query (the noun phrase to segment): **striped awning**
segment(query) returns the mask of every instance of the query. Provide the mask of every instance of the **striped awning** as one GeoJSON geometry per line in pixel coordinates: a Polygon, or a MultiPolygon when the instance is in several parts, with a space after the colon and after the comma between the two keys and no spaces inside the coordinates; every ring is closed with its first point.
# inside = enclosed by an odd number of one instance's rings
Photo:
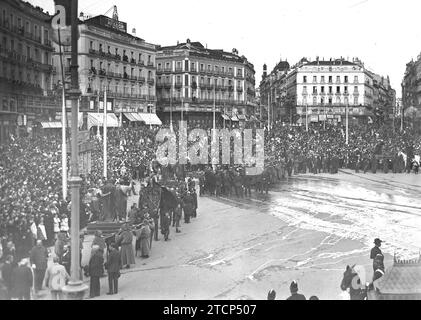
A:
{"type": "Polygon", "coordinates": [[[244,115],[238,115],[238,119],[243,121],[247,120],[246,116],[244,115]]]}
{"type": "MultiPolygon", "coordinates": [[[[104,115],[100,113],[88,113],[88,130],[89,130],[94,126],[98,126],[103,127],[104,115]]],[[[107,113],[107,127],[119,127],[119,122],[115,114],[111,113],[107,113]]]]}
{"type": "Polygon", "coordinates": [[[222,114],[222,118],[225,120],[228,120],[229,122],[230,118],[228,115],[224,114],[222,114]]]}
{"type": "Polygon", "coordinates": [[[41,125],[43,129],[57,129],[62,128],[62,124],[63,123],[55,121],[57,122],[41,122],[41,125]]]}
{"type": "Polygon", "coordinates": [[[145,122],[145,124],[150,125],[156,125],[161,126],[162,124],[162,122],[156,114],[152,113],[141,113],[137,114],[143,119],[141,121],[145,122]]]}
{"type": "Polygon", "coordinates": [[[231,120],[234,121],[238,122],[239,120],[237,116],[233,116],[232,115],[231,120]]]}
{"type": "Polygon", "coordinates": [[[139,113],[124,113],[124,115],[129,121],[134,122],[142,122],[144,121],[139,113]]]}

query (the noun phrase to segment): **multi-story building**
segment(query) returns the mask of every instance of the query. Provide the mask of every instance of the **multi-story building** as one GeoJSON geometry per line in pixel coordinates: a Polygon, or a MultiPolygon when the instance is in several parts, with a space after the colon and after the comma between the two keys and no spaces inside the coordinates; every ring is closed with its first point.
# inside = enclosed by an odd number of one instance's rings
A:
{"type": "MultiPolygon", "coordinates": [[[[80,90],[82,94],[79,111],[84,113],[85,118],[103,110],[104,91],[107,90],[107,109],[110,118],[109,125],[115,124],[115,119],[119,118],[120,126],[123,122],[142,121],[148,124],[160,124],[159,120],[155,113],[156,109],[156,93],[155,88],[156,66],[155,62],[156,54],[156,46],[127,32],[127,23],[101,15],[80,22],[79,27],[80,37],[78,41],[79,55],[78,61],[80,90]]],[[[66,79],[70,80],[71,47],[64,47],[64,67],[66,79]]],[[[54,64],[60,71],[60,61],[59,50],[57,49],[54,56],[54,64]]],[[[95,124],[96,118],[92,117],[88,122],[88,129],[95,124]]],[[[61,81],[61,73],[57,72],[56,82],[61,81]]]]}
{"type": "Polygon", "coordinates": [[[309,61],[304,58],[286,71],[287,64],[283,70],[277,70],[274,74],[268,75],[269,79],[264,78],[261,84],[261,88],[271,88],[265,90],[272,109],[280,109],[279,118],[276,117],[277,112],[273,112],[274,116],[270,121],[282,120],[283,122],[302,123],[306,121],[317,122],[325,121],[333,123],[339,123],[344,121],[347,107],[351,121],[365,121],[369,117],[374,117],[374,110],[379,107],[393,106],[395,94],[389,83],[385,83],[384,78],[377,79],[377,75],[367,70],[362,62],[356,58],[351,62],[342,58],[338,59],[322,60],[318,58],[314,61],[309,61]]]}
{"type": "Polygon", "coordinates": [[[404,117],[409,120],[417,122],[418,128],[420,128],[419,122],[421,121],[421,53],[414,62],[414,59],[406,65],[406,69],[402,83],[402,107],[404,111],[404,117]]]}
{"type": "Polygon", "coordinates": [[[213,121],[213,111],[215,106],[216,120],[220,125],[224,120],[239,123],[248,121],[255,111],[255,75],[254,66],[243,56],[239,56],[236,48],[229,52],[221,50],[213,50],[206,48],[199,42],[191,42],[188,38],[186,43],[179,43],[174,46],[159,47],[157,54],[157,87],[158,113],[163,121],[169,123],[172,118],[172,121],[187,120],[189,124],[212,125],[213,121]]]}
{"type": "Polygon", "coordinates": [[[55,114],[57,104],[52,91],[52,77],[53,73],[52,58],[53,48],[51,44],[51,26],[48,22],[51,16],[40,8],[19,0],[2,0],[0,10],[0,142],[6,141],[11,133],[15,134],[19,133],[18,127],[25,128],[31,128],[36,121],[47,120],[55,114]]]}

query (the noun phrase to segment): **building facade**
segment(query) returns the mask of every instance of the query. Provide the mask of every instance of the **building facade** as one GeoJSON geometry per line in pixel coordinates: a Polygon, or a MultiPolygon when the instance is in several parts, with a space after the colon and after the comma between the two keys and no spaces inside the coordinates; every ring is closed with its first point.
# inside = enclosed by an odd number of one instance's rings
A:
{"type": "MultiPolygon", "coordinates": [[[[156,66],[155,62],[156,56],[156,46],[127,32],[127,24],[104,16],[97,16],[79,22],[79,31],[80,37],[78,41],[79,53],[78,59],[80,88],[82,95],[80,105],[80,112],[84,112],[85,120],[88,113],[103,112],[105,91],[107,91],[107,112],[116,115],[120,125],[126,122],[137,121],[143,121],[138,117],[133,117],[127,114],[147,113],[155,115],[156,107],[156,93],[155,88],[156,66]]],[[[63,60],[66,83],[70,81],[71,47],[64,47],[63,60]]],[[[57,70],[60,70],[60,58],[58,44],[54,56],[54,64],[57,70]]],[[[57,72],[56,83],[61,82],[61,72],[57,72]]]]}
{"type": "Polygon", "coordinates": [[[341,123],[345,121],[347,109],[351,121],[362,121],[375,116],[375,111],[379,109],[390,111],[395,103],[395,92],[390,86],[390,81],[375,74],[366,69],[361,61],[356,58],[351,61],[343,59],[331,59],[327,61],[316,58],[314,62],[303,58],[295,65],[291,67],[285,62],[280,62],[271,74],[263,78],[260,87],[262,96],[266,97],[262,101],[268,105],[273,115],[270,122],[279,121],[293,123],[318,122],[341,123]]]}
{"type": "Polygon", "coordinates": [[[54,117],[57,106],[57,100],[52,89],[52,81],[54,69],[52,63],[53,48],[51,42],[52,29],[49,23],[50,15],[40,8],[19,0],[2,0],[0,10],[0,142],[4,142],[12,134],[20,134],[18,129],[25,130],[31,128],[36,122],[54,117]]]}
{"type": "Polygon", "coordinates": [[[403,78],[402,85],[402,99],[401,103],[404,111],[404,116],[406,120],[411,122],[415,124],[418,128],[421,128],[421,64],[421,53],[414,62],[414,59],[406,65],[406,70],[403,78]]]}
{"type": "Polygon", "coordinates": [[[201,125],[212,126],[213,120],[213,111],[215,105],[216,121],[220,124],[227,121],[236,123],[250,121],[250,116],[254,115],[256,105],[255,100],[255,75],[254,66],[243,56],[239,56],[236,48],[231,52],[226,52],[222,50],[213,50],[205,48],[200,42],[191,42],[188,38],[186,43],[180,43],[174,46],[160,47],[157,53],[157,89],[158,113],[161,119],[166,123],[178,121],[182,119],[193,125],[201,125]]]}

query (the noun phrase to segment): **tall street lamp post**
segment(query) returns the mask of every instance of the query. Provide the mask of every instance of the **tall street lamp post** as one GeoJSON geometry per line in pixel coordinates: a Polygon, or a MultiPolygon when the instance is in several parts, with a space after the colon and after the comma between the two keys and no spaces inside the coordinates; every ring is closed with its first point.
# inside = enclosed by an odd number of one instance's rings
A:
{"type": "Polygon", "coordinates": [[[79,250],[80,246],[79,230],[80,188],[83,180],[79,177],[78,148],[78,101],[81,94],[79,87],[78,76],[78,19],[77,15],[78,9],[78,0],[71,0],[71,46],[72,50],[71,55],[71,89],[68,93],[72,103],[71,120],[71,176],[68,181],[71,192],[71,279],[68,284],[62,289],[68,300],[82,300],[88,288],[81,280],[79,250]]]}

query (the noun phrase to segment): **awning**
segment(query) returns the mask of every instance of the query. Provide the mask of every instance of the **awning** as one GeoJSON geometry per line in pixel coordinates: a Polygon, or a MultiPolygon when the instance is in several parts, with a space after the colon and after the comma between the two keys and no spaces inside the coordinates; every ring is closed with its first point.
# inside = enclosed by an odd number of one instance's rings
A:
{"type": "MultiPolygon", "coordinates": [[[[88,113],[88,130],[89,130],[94,126],[98,126],[103,127],[104,114],[100,113],[88,113]]],[[[115,114],[111,113],[107,113],[107,127],[119,127],[119,122],[115,114]]]]}
{"type": "Polygon", "coordinates": [[[238,122],[239,120],[237,116],[233,116],[232,115],[231,120],[234,121],[238,122]]]}
{"type": "Polygon", "coordinates": [[[229,116],[228,116],[224,114],[222,116],[223,119],[229,121],[230,120],[229,116]]]}
{"type": "Polygon", "coordinates": [[[124,113],[124,117],[125,115],[127,119],[132,122],[142,122],[144,121],[140,115],[139,113],[124,113]]]}
{"type": "Polygon", "coordinates": [[[238,119],[243,121],[247,120],[245,115],[238,115],[238,119]]]}
{"type": "Polygon", "coordinates": [[[143,119],[141,121],[145,122],[145,124],[150,125],[156,125],[161,126],[162,124],[162,122],[156,114],[152,113],[141,113],[137,114],[143,119]]]}
{"type": "Polygon", "coordinates": [[[43,129],[57,129],[62,128],[62,123],[60,122],[41,122],[41,125],[43,129]]]}

